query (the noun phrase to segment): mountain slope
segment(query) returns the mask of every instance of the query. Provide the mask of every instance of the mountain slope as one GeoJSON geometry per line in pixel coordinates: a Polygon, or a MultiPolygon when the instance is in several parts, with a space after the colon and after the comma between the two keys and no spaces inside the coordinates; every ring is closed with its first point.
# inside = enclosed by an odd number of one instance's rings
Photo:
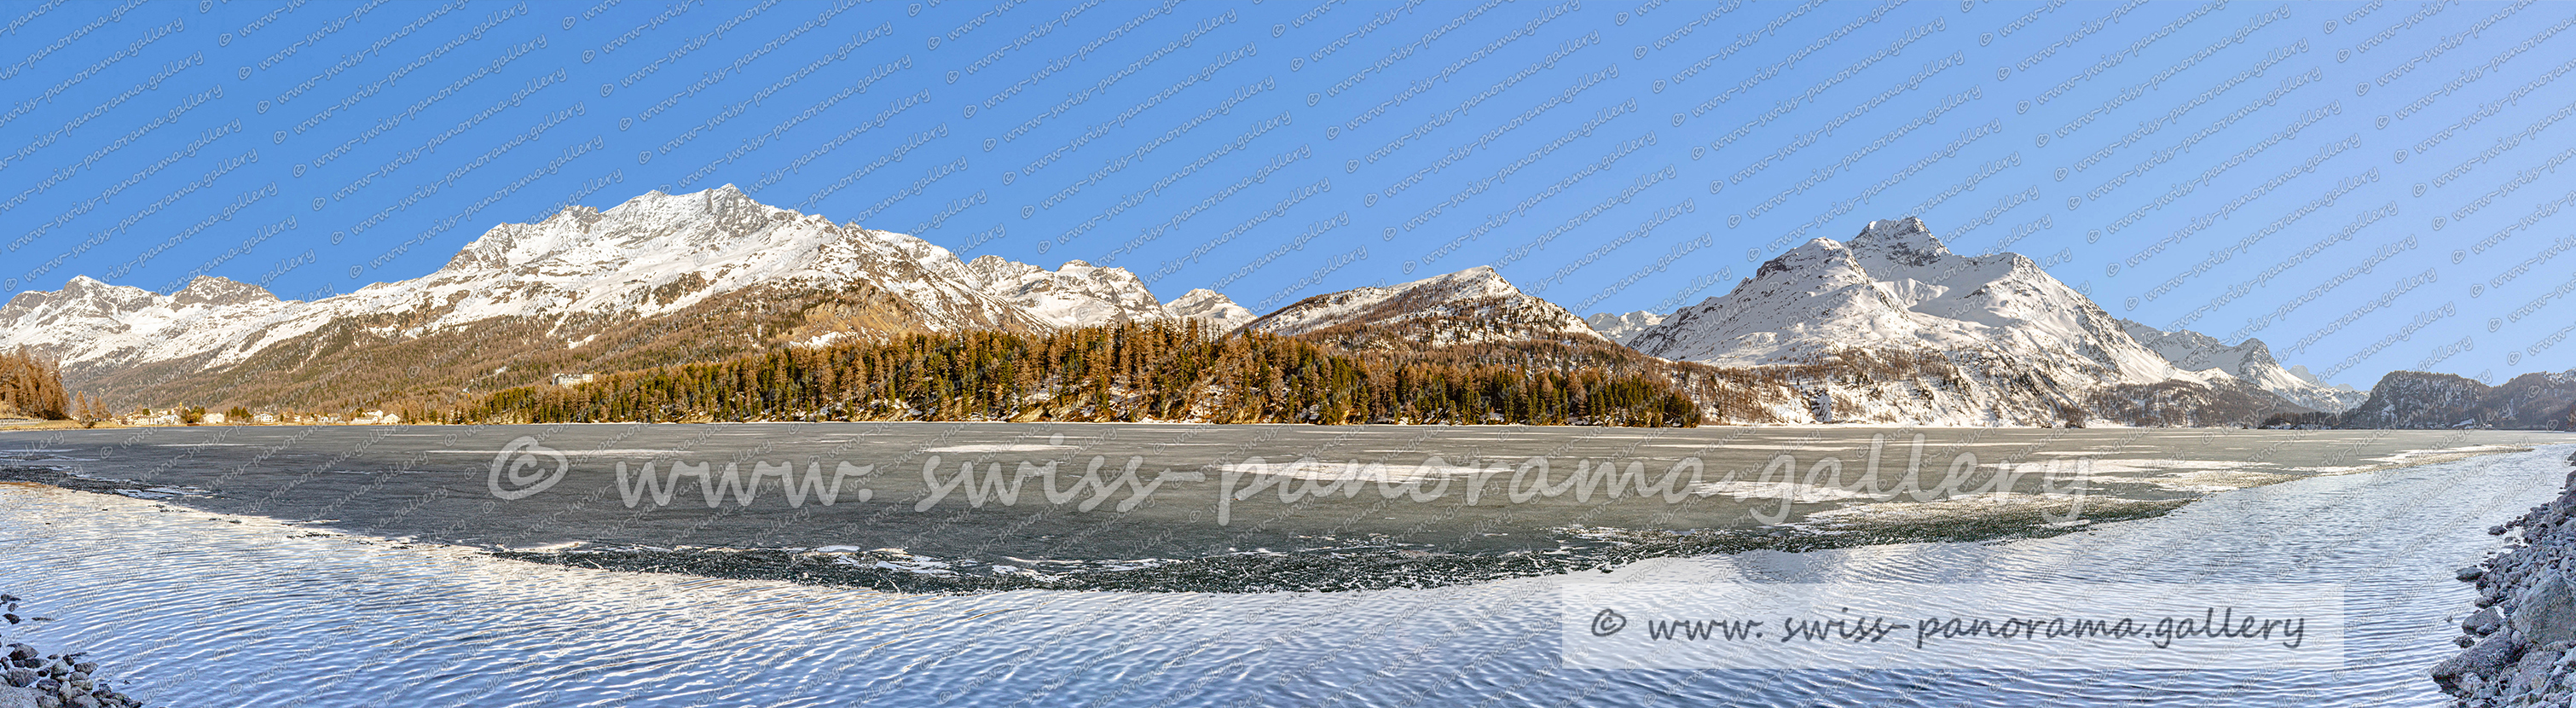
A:
{"type": "Polygon", "coordinates": [[[2358,406],[2368,397],[2368,393],[2345,387],[2323,385],[2284,368],[2273,358],[2267,346],[2257,338],[2230,347],[2212,337],[2193,331],[2166,332],[2144,324],[2122,319],[2119,323],[2131,337],[2185,371],[2216,370],[2278,395],[2295,404],[2322,411],[2337,412],[2358,406]]]}
{"type": "Polygon", "coordinates": [[[1507,341],[1558,341],[1608,344],[1608,340],[1564,308],[1521,292],[1486,265],[1386,287],[1362,287],[1305,298],[1246,324],[1246,329],[1329,342],[1350,349],[1418,348],[1507,341]]]}

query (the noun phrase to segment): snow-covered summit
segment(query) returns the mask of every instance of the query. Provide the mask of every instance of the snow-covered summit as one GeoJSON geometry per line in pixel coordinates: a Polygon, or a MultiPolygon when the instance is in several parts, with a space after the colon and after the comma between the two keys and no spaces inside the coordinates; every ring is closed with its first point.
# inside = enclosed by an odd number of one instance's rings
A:
{"type": "Polygon", "coordinates": [[[1361,287],[1306,298],[1247,324],[1249,329],[1289,335],[1365,329],[1416,345],[1427,346],[1530,339],[1593,342],[1608,341],[1580,318],[1551,302],[1523,293],[1489,266],[1476,267],[1397,285],[1361,287]]]}
{"type": "Polygon", "coordinates": [[[1081,260],[1070,260],[1054,271],[985,254],[966,264],[966,269],[981,289],[1010,301],[1049,326],[1065,328],[1158,320],[1172,317],[1136,275],[1122,268],[1093,266],[1081,260]]]}
{"type": "Polygon", "coordinates": [[[1219,332],[1230,332],[1254,320],[1255,316],[1247,309],[1237,304],[1228,297],[1209,289],[1199,288],[1190,291],[1164,305],[1165,309],[1174,317],[1197,320],[1219,332]]]}
{"type": "MultiPolygon", "coordinates": [[[[1821,364],[1827,367],[1792,375],[1806,398],[1834,401],[1833,419],[1972,425],[2053,425],[2094,419],[2183,421],[2237,419],[2266,412],[2279,401],[2221,371],[2185,371],[2131,337],[2117,319],[2019,254],[1963,255],[1951,251],[1918,219],[1873,221],[1848,240],[1814,239],[1769,260],[1730,292],[1676,312],[1626,341],[1640,352],[1668,359],[1726,366],[1821,364]]],[[[1773,415],[1793,421],[1824,414],[1783,407],[1773,415]]]]}
{"type": "Polygon", "coordinates": [[[1732,292],[1683,309],[1632,340],[1638,350],[1665,358],[1731,365],[1801,362],[1838,348],[1875,346],[1955,352],[1986,352],[2050,364],[2099,383],[2151,383],[2189,376],[2129,337],[2109,314],[2017,253],[1971,256],[1952,253],[1917,219],[1874,221],[1846,243],[1819,237],[1767,262],[1732,292]]]}
{"type": "Polygon", "coordinates": [[[2251,338],[2230,347],[2214,337],[2188,330],[2166,332],[2144,324],[2123,319],[2120,323],[2128,334],[2181,369],[2188,371],[2219,371],[2281,396],[2293,403],[2320,411],[2339,412],[2359,406],[2370,394],[2347,386],[2329,386],[2306,375],[2305,367],[2283,368],[2260,339],[2251,338]]]}

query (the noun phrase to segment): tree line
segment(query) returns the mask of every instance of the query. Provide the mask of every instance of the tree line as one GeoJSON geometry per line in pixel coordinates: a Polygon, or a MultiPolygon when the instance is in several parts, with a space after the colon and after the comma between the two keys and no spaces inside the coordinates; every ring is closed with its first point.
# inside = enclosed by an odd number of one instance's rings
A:
{"type": "Polygon", "coordinates": [[[1352,352],[1267,333],[1215,334],[1195,321],[1138,323],[1041,333],[973,331],[879,335],[819,347],[789,346],[713,362],[691,363],[611,374],[574,386],[531,385],[502,390],[439,417],[455,422],[513,423],[835,420],[1008,421],[1100,421],[1196,420],[1217,423],[1290,422],[1324,424],[1409,423],[1651,426],[1696,426],[1702,408],[1668,377],[1648,368],[1571,365],[1564,358],[1407,352],[1352,352]]]}
{"type": "Polygon", "coordinates": [[[62,380],[59,366],[53,361],[22,347],[13,352],[0,352],[0,418],[27,418],[62,420],[78,417],[92,421],[106,417],[105,407],[90,397],[69,393],[62,380]]]}

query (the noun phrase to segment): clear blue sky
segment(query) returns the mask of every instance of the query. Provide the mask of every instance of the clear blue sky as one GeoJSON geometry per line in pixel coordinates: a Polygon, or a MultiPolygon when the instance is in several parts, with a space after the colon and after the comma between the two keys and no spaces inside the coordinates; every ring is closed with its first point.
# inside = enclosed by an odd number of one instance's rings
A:
{"type": "Polygon", "coordinates": [[[1869,220],[1919,215],[1958,252],[2023,252],[2118,315],[2234,340],[2260,336],[2284,359],[2365,389],[2386,370],[2424,368],[2486,378],[2575,365],[2569,220],[2575,118],[2576,6],[2550,3],[1882,3],[1522,2],[919,2],[272,3],[247,1],[0,3],[0,290],[54,289],[76,274],[167,292],[199,272],[264,284],[285,298],[311,298],[428,273],[493,224],[537,220],[568,202],[604,208],[651,189],[682,193],[733,183],[763,202],[1050,267],[1075,258],[1133,269],[1164,297],[1211,286],[1262,312],[1310,294],[1491,264],[1526,289],[1584,313],[1669,309],[1726,291],[1762,261],[1810,237],[1848,238],[1869,220]]]}

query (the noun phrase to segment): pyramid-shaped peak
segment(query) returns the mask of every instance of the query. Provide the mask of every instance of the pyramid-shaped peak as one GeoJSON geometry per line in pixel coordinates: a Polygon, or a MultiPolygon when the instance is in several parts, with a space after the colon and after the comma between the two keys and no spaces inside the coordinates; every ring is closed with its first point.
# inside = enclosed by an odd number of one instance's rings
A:
{"type": "Polygon", "coordinates": [[[1927,226],[1917,217],[1909,216],[1901,219],[1875,220],[1868,223],[1862,231],[1862,236],[1876,235],[1891,235],[1924,234],[1928,236],[1930,232],[1927,226]]]}
{"type": "Polygon", "coordinates": [[[1863,257],[1873,257],[1908,265],[1923,265],[1952,254],[1940,240],[1936,238],[1919,218],[1909,217],[1901,219],[1872,221],[1847,244],[1855,253],[1863,257]]]}

